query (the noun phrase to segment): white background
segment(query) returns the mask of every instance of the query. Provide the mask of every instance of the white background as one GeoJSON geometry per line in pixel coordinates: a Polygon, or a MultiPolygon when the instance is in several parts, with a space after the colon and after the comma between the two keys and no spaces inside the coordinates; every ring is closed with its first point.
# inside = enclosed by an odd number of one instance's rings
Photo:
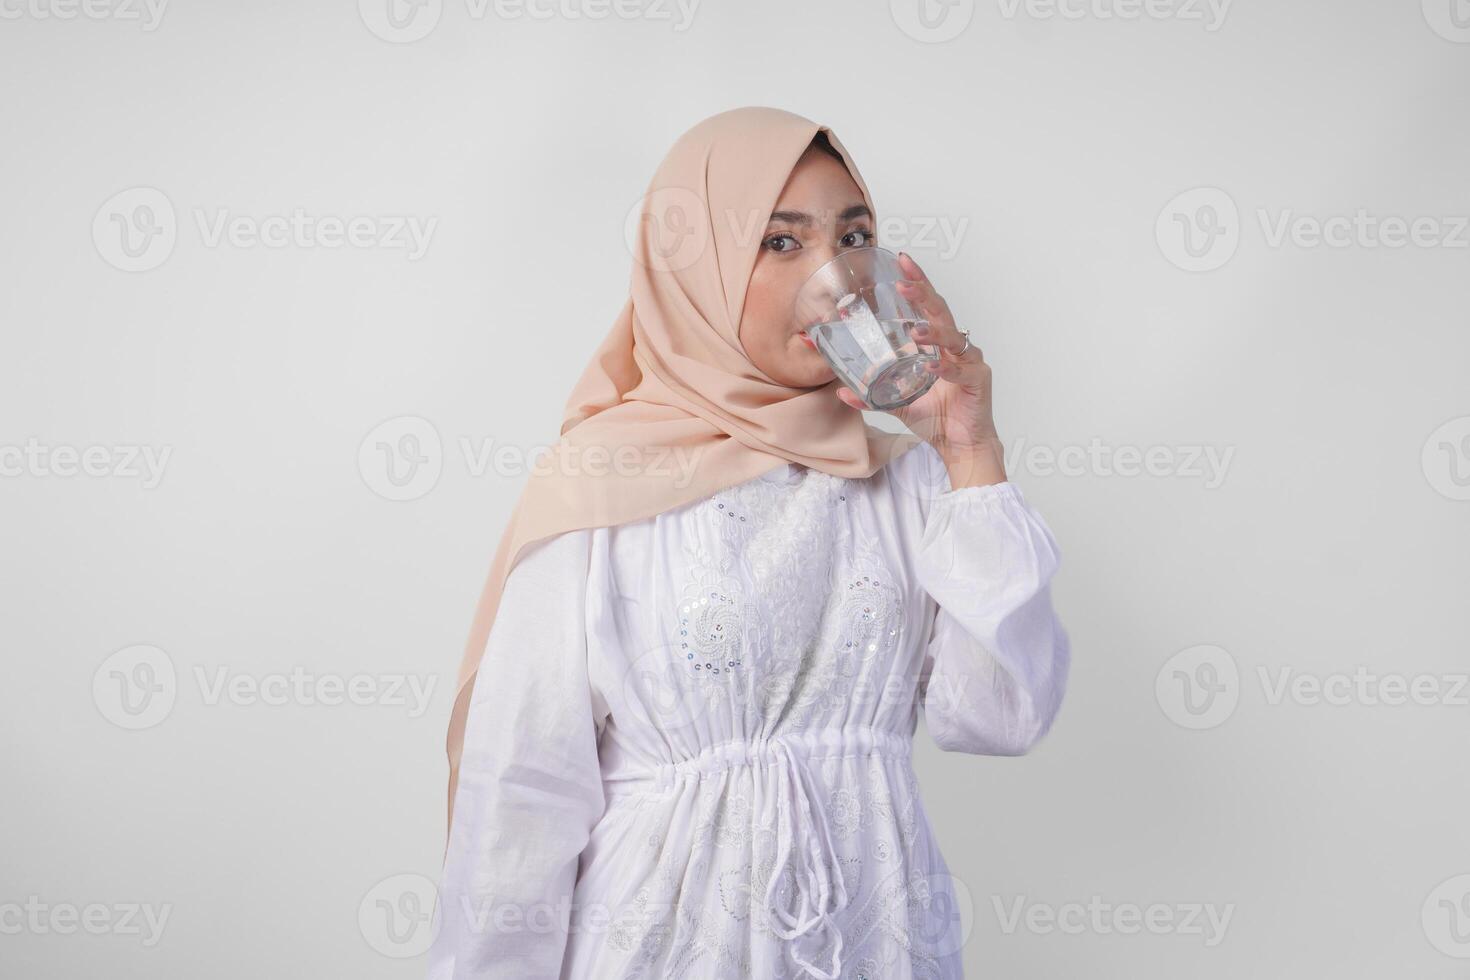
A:
{"type": "Polygon", "coordinates": [[[1012,476],[1052,526],[1065,554],[1054,596],[1075,645],[1070,696],[1049,738],[1022,760],[944,755],[919,732],[919,774],[944,853],[976,899],[966,959],[976,977],[1470,977],[1470,717],[1465,595],[1470,576],[1470,247],[1470,4],[1328,0],[980,2],[834,2],[668,5],[485,7],[469,0],[349,3],[130,3],[0,0],[0,465],[1,776],[0,973],[16,977],[419,977],[428,909],[408,898],[438,874],[443,825],[443,732],[462,641],[497,538],[525,477],[472,462],[487,443],[522,455],[554,438],[565,395],[627,295],[623,222],[672,140],[703,117],[742,104],[776,105],[831,125],[854,155],[886,221],[879,238],[920,260],[992,361],[1012,476]],[[269,247],[241,236],[299,211],[314,230],[269,247]],[[1156,904],[1174,925],[1125,934],[1129,907],[1156,904]],[[250,688],[296,672],[311,682],[265,704],[250,688]],[[392,231],[398,218],[431,230],[419,255],[392,231]],[[332,245],[331,222],[363,218],[361,243],[332,245]],[[1230,914],[1222,936],[1188,914],[1190,905],[1230,914]],[[332,684],[362,684],[357,703],[320,704],[332,684]],[[1381,704],[1418,680],[1424,703],[1381,704]],[[1347,696],[1315,703],[1299,677],[1347,696]],[[1068,905],[1111,908],[1071,919],[1068,905]]]}

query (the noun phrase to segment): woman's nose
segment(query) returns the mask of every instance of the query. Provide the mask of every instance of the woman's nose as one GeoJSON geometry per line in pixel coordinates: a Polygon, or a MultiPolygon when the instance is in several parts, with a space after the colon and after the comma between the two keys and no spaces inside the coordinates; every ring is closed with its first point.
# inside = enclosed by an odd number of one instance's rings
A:
{"type": "Polygon", "coordinates": [[[807,271],[808,275],[815,273],[817,269],[831,260],[845,250],[837,245],[828,245],[810,248],[811,255],[810,265],[807,271]]]}

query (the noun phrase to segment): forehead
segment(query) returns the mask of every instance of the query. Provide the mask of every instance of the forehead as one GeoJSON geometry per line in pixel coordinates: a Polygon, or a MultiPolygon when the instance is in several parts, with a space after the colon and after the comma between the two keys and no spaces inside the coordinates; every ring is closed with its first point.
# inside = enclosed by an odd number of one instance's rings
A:
{"type": "Polygon", "coordinates": [[[830,215],[816,215],[825,220],[835,220],[835,213],[853,205],[863,205],[864,200],[860,189],[842,162],[817,148],[808,148],[793,168],[773,210],[832,211],[830,215]]]}

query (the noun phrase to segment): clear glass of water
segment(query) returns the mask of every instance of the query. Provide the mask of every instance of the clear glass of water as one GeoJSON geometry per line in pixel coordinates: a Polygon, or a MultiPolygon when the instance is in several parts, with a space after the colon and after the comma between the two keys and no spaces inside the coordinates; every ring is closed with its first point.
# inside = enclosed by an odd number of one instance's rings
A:
{"type": "Polygon", "coordinates": [[[873,410],[889,410],[907,405],[923,395],[938,378],[923,366],[940,358],[938,346],[918,344],[910,335],[914,325],[928,323],[895,286],[903,277],[894,252],[875,246],[845,250],[815,271],[798,291],[795,306],[797,320],[844,385],[850,388],[873,410]]]}

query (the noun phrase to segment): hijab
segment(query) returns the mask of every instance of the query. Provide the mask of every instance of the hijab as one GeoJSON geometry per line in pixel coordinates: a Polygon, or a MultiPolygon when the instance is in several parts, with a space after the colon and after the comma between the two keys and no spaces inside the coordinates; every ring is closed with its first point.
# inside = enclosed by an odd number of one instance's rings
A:
{"type": "Polygon", "coordinates": [[[677,139],[658,168],[639,205],[628,299],[569,395],[550,467],[534,466],[497,548],[462,659],[446,745],[450,765],[449,818],[451,822],[470,696],[508,574],[530,546],[565,531],[635,522],[698,500],[792,462],[843,478],[866,478],[918,442],[915,436],[879,430],[834,395],[838,381],[800,389],[780,384],[751,363],[738,337],[744,301],[767,223],[791,171],[818,132],[838,151],[876,222],[877,210],[851,157],[830,128],[782,109],[753,106],[727,110],[699,122],[677,139]]]}

